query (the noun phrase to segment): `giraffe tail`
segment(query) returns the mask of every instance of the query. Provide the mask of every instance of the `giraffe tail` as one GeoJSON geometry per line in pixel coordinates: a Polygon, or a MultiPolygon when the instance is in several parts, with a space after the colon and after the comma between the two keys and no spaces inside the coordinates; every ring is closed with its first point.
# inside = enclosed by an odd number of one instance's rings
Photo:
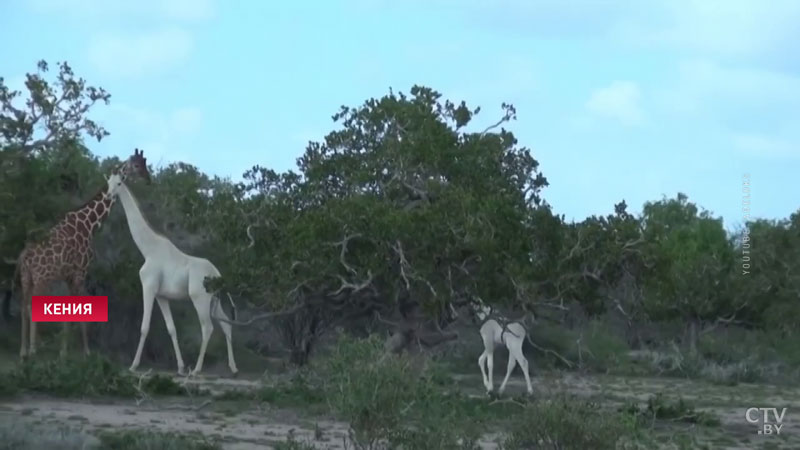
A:
{"type": "Polygon", "coordinates": [[[234,321],[237,320],[237,308],[231,295],[229,294],[231,293],[227,293],[227,296],[231,304],[232,310],[232,318],[234,321]]]}
{"type": "MultiPolygon", "coordinates": [[[[218,320],[220,320],[220,316],[216,312],[221,309],[224,316],[224,310],[221,303],[220,296],[215,294],[212,300],[212,316],[218,320]]],[[[237,308],[231,296],[228,292],[227,296],[231,305],[232,309],[231,314],[231,320],[236,322],[237,318],[237,308]]]]}

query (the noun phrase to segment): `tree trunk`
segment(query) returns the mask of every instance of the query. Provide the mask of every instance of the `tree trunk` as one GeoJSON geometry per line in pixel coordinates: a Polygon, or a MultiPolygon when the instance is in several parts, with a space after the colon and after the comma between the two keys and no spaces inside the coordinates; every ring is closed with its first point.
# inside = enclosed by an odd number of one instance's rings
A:
{"type": "Polygon", "coordinates": [[[12,294],[10,288],[5,291],[2,308],[2,315],[6,322],[10,322],[13,318],[10,312],[11,298],[12,294]]]}
{"type": "Polygon", "coordinates": [[[697,355],[698,329],[699,327],[699,321],[695,318],[691,318],[689,321],[689,341],[690,355],[694,357],[697,355]]]}

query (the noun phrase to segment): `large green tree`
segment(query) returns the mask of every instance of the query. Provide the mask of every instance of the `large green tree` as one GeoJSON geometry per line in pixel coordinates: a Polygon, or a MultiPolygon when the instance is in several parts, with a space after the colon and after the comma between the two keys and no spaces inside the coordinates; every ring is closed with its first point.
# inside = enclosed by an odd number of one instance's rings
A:
{"type": "Polygon", "coordinates": [[[300,353],[308,351],[310,337],[338,318],[377,314],[397,325],[397,334],[429,341],[436,340],[422,330],[437,331],[450,313],[449,306],[477,296],[493,303],[509,303],[515,300],[514,274],[526,275],[533,248],[528,226],[530,213],[539,206],[541,189],[547,184],[529,150],[519,146],[513,134],[499,126],[515,118],[513,106],[503,104],[504,114],[495,126],[478,132],[464,131],[479,110],[445,100],[433,89],[415,86],[408,95],[391,93],[379,99],[370,99],[358,108],[344,107],[332,118],[342,127],[328,134],[322,142],[310,144],[298,162],[299,172],[279,173],[255,166],[236,189],[218,190],[208,200],[207,228],[227,247],[226,288],[274,308],[313,303],[302,311],[302,325],[289,317],[282,322],[303,332],[290,332],[300,353]]]}
{"type": "Polygon", "coordinates": [[[719,320],[732,320],[735,313],[742,309],[743,303],[742,298],[731,294],[731,284],[734,262],[733,246],[723,226],[721,218],[715,218],[707,211],[700,209],[680,192],[675,198],[646,203],[643,210],[644,230],[648,250],[654,264],[645,277],[646,302],[645,307],[650,317],[660,320],[671,319],[682,319],[687,322],[690,348],[695,351],[699,328],[705,324],[719,320]]]}

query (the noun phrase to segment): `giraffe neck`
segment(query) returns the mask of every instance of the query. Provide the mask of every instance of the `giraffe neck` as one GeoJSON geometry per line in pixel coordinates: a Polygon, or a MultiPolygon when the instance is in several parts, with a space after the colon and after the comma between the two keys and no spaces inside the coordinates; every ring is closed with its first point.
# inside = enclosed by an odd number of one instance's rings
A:
{"type": "Polygon", "coordinates": [[[61,225],[62,230],[78,237],[82,237],[88,240],[96,230],[100,228],[103,222],[108,216],[115,201],[114,197],[106,195],[107,189],[101,189],[94,197],[81,207],[67,214],[61,225]]]}
{"type": "Polygon", "coordinates": [[[144,257],[146,258],[156,252],[161,244],[161,238],[151,227],[143,215],[135,198],[123,182],[118,191],[119,198],[125,212],[130,232],[135,243],[144,257]]]}

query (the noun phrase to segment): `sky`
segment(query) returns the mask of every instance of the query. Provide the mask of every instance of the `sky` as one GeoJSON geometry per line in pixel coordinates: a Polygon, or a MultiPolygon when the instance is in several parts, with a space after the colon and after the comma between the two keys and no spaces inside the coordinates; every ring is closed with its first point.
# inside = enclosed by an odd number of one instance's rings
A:
{"type": "Polygon", "coordinates": [[[89,115],[107,127],[110,137],[88,145],[96,155],[125,157],[138,146],[156,167],[180,160],[209,173],[236,180],[255,164],[281,171],[291,169],[308,144],[338,127],[331,118],[341,105],[355,106],[393,90],[407,92],[415,84],[431,87],[451,100],[483,108],[471,129],[479,130],[500,118],[503,101],[516,105],[518,119],[507,127],[530,149],[551,185],[542,192],[555,211],[573,220],[612,213],[614,204],[624,199],[634,213],[645,203],[683,192],[696,204],[723,218],[727,229],[743,223],[744,179],[749,178],[751,218],[784,219],[800,207],[800,51],[800,0],[568,0],[339,0],[335,1],[105,0],[0,0],[0,74],[11,88],[19,89],[39,59],[69,62],[78,75],[112,93],[111,104],[96,106],[89,115]]]}

